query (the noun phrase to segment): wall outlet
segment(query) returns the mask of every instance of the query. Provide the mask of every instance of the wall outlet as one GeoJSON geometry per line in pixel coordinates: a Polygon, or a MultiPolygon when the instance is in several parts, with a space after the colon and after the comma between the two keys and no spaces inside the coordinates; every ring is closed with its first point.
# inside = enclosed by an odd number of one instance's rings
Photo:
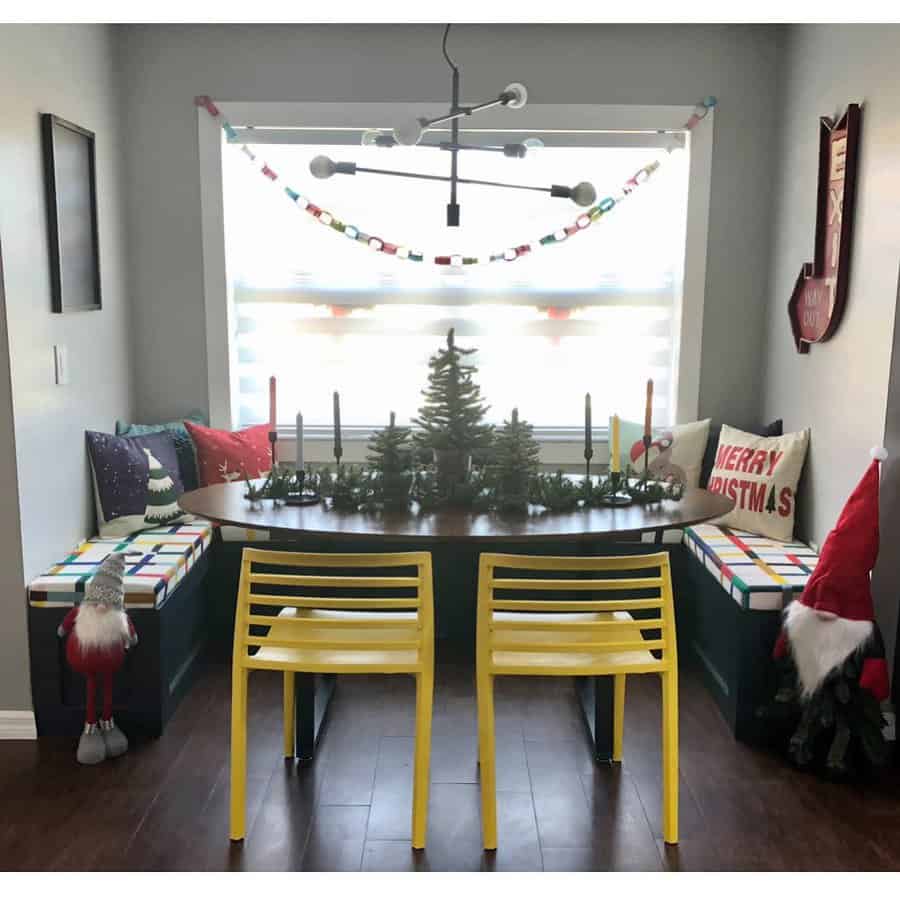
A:
{"type": "Polygon", "coordinates": [[[55,383],[58,385],[65,385],[69,384],[69,375],[67,351],[65,345],[54,345],[53,349],[54,353],[55,383]]]}

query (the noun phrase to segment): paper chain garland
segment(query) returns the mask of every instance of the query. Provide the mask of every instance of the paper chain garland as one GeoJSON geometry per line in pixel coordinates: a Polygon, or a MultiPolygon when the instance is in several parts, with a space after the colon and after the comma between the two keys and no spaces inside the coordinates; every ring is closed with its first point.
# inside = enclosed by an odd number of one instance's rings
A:
{"type": "MultiPolygon", "coordinates": [[[[459,254],[436,255],[433,259],[434,264],[444,266],[465,266],[498,261],[513,261],[529,253],[537,247],[560,243],[586,229],[612,210],[648,179],[661,165],[661,159],[657,159],[642,168],[625,182],[618,194],[607,197],[577,217],[575,222],[545,235],[536,241],[526,242],[492,254],[487,259],[459,254]]],[[[389,242],[339,220],[330,212],[319,207],[286,184],[284,192],[298,207],[311,215],[321,223],[357,242],[366,244],[373,250],[414,262],[423,262],[425,257],[421,251],[413,250],[401,244],[389,242]]],[[[220,120],[222,128],[229,140],[236,141],[239,136],[210,97],[206,95],[195,97],[195,105],[206,109],[210,116],[220,120]]],[[[685,131],[691,131],[717,104],[716,97],[708,96],[701,101],[683,127],[685,131]]],[[[264,162],[259,171],[273,182],[279,179],[279,175],[264,162]]],[[[246,143],[239,148],[252,164],[258,158],[246,143]]],[[[666,152],[671,153],[671,147],[666,152]]]]}

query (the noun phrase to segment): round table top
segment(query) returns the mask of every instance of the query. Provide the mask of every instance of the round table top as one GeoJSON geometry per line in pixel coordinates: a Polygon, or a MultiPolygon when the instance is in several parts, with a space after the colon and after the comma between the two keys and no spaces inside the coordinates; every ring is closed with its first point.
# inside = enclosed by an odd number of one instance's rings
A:
{"type": "Polygon", "coordinates": [[[242,482],[208,486],[184,494],[178,502],[186,512],[221,523],[262,530],[348,537],[430,542],[455,541],[556,541],[595,539],[626,540],[648,531],[686,527],[724,515],[733,508],[733,500],[701,489],[687,491],[680,502],[669,501],[645,506],[636,504],[615,508],[593,508],[564,513],[545,512],[517,516],[456,510],[443,510],[426,514],[341,512],[325,509],[322,505],[274,507],[271,501],[264,501],[261,509],[253,511],[244,496],[246,488],[242,482]]]}

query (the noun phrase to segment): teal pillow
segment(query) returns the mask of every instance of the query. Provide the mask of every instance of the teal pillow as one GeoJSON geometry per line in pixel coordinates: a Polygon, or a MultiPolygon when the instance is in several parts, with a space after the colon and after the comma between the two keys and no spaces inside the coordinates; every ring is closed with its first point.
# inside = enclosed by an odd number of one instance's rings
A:
{"type": "Polygon", "coordinates": [[[118,420],[116,424],[116,434],[122,436],[136,436],[167,432],[171,434],[175,445],[181,479],[186,491],[195,490],[199,485],[195,449],[188,432],[183,424],[185,420],[208,426],[208,418],[205,413],[199,410],[193,410],[182,419],[154,425],[136,424],[118,420]]]}

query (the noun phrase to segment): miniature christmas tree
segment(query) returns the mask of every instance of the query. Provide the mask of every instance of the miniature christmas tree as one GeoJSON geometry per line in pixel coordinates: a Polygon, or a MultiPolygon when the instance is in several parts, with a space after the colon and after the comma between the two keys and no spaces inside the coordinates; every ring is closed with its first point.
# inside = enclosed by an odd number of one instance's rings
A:
{"type": "Polygon", "coordinates": [[[184,514],[177,501],[177,496],[172,478],[164,466],[152,455],[151,451],[145,448],[144,451],[148,457],[149,473],[144,521],[147,525],[156,526],[166,525],[182,518],[184,514]]]}
{"type": "Polygon", "coordinates": [[[421,429],[413,438],[420,449],[433,452],[441,489],[452,502],[456,486],[465,480],[471,455],[489,450],[492,438],[492,427],[482,422],[488,406],[482,402],[480,387],[472,380],[478,369],[464,360],[476,350],[458,348],[455,343],[454,330],[450,329],[447,335],[447,347],[438,351],[429,361],[430,370],[428,387],[423,391],[425,402],[413,423],[421,429]]]}
{"type": "Polygon", "coordinates": [[[370,451],[367,460],[374,475],[374,500],[386,509],[393,510],[406,510],[409,504],[412,479],[412,450],[410,444],[411,429],[397,427],[395,413],[390,412],[389,426],[374,433],[371,438],[368,447],[370,451]]]}
{"type": "Polygon", "coordinates": [[[533,428],[528,422],[519,419],[518,410],[513,408],[511,419],[504,422],[502,428],[495,434],[494,449],[494,492],[496,509],[501,512],[524,513],[527,509],[530,488],[539,468],[539,446],[533,436],[533,428]]]}

